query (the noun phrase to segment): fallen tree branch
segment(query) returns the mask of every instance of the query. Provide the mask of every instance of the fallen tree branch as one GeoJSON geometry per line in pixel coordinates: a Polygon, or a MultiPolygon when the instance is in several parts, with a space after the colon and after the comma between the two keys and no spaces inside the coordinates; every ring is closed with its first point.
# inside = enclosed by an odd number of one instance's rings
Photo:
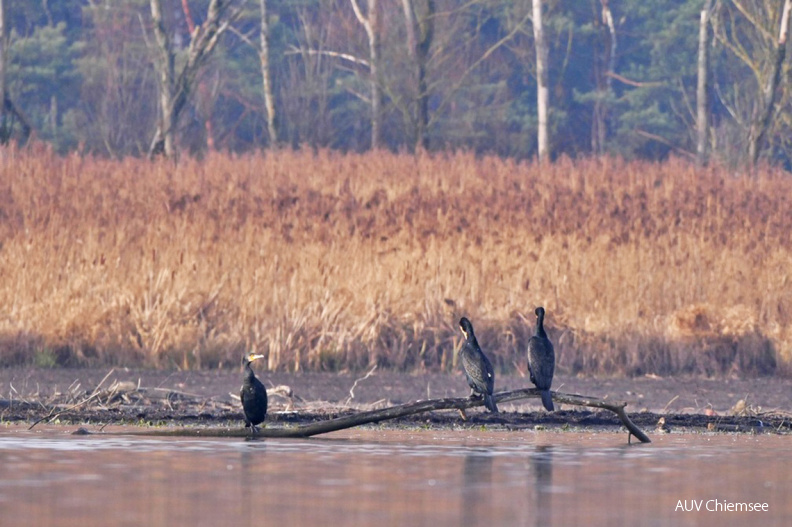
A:
{"type": "MultiPolygon", "coordinates": [[[[256,437],[273,438],[304,438],[359,426],[431,411],[446,410],[461,410],[484,405],[480,398],[445,398],[419,401],[376,410],[362,412],[351,415],[293,427],[269,427],[261,429],[257,432],[256,437]]],[[[628,443],[633,435],[643,443],[651,442],[647,435],[631,421],[624,410],[626,402],[610,402],[597,398],[574,394],[551,392],[553,400],[563,404],[604,409],[615,413],[629,432],[628,443]]],[[[184,428],[165,430],[148,430],[136,433],[149,436],[190,436],[213,437],[245,437],[250,433],[242,427],[233,429],[184,428]]],[[[522,389],[494,394],[494,398],[498,403],[530,398],[540,398],[540,392],[534,388],[522,389]]]]}

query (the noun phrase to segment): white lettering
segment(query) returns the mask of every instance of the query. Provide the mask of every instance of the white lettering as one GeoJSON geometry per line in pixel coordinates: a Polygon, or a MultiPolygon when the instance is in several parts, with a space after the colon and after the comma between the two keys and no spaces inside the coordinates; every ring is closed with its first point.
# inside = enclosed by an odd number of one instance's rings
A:
{"type": "Polygon", "coordinates": [[[677,506],[676,511],[680,508],[688,512],[694,510],[700,510],[702,503],[706,511],[713,512],[755,512],[762,511],[767,512],[770,506],[766,503],[729,502],[724,500],[722,501],[716,499],[705,500],[691,500],[690,508],[688,508],[687,500],[679,500],[677,506]]]}
{"type": "Polygon", "coordinates": [[[688,505],[688,500],[678,500],[677,504],[675,508],[675,512],[681,509],[686,512],[699,511],[701,507],[704,502],[703,500],[690,500],[690,503],[688,505]]]}

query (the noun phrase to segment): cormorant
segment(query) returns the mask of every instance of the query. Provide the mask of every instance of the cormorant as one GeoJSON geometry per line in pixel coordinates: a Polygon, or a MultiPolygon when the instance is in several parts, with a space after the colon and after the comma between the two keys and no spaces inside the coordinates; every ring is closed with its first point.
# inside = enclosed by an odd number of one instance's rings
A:
{"type": "Polygon", "coordinates": [[[255,435],[257,429],[256,426],[263,422],[266,416],[267,408],[267,394],[266,389],[262,383],[257,379],[250,364],[254,361],[265,356],[250,353],[243,358],[244,370],[243,382],[240,393],[240,397],[243,407],[245,422],[245,427],[251,427],[251,435],[255,435]]]}
{"type": "Polygon", "coordinates": [[[468,383],[471,388],[471,397],[476,393],[482,394],[486,408],[494,413],[498,413],[498,409],[492,396],[494,387],[494,373],[492,365],[479,346],[471,322],[464,317],[458,322],[466,340],[459,352],[468,383]]]}
{"type": "Polygon", "coordinates": [[[548,338],[543,326],[545,311],[543,307],[537,307],[535,311],[537,318],[536,330],[534,335],[529,339],[527,352],[528,358],[528,366],[530,373],[530,380],[541,392],[542,404],[547,411],[554,411],[552,397],[549,391],[552,383],[555,359],[553,346],[551,342],[548,338]]]}

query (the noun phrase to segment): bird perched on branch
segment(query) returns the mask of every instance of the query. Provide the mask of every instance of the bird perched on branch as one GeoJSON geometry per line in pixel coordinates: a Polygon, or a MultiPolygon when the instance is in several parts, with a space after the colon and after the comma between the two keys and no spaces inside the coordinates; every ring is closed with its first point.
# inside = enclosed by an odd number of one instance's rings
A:
{"type": "Polygon", "coordinates": [[[256,360],[264,357],[264,355],[250,353],[243,358],[243,382],[240,394],[240,398],[242,403],[245,421],[245,427],[251,427],[251,435],[255,435],[257,430],[256,426],[265,420],[267,409],[267,394],[266,389],[262,383],[257,379],[251,366],[252,362],[256,360]]]}
{"type": "Polygon", "coordinates": [[[463,316],[459,323],[461,330],[465,337],[465,341],[459,352],[468,383],[471,388],[471,396],[477,393],[482,395],[487,409],[494,413],[498,413],[498,409],[492,396],[494,387],[494,373],[492,365],[479,346],[471,322],[463,316]]]}
{"type": "Polygon", "coordinates": [[[542,404],[547,411],[553,411],[554,409],[552,398],[550,391],[554,370],[555,359],[553,346],[546,333],[543,326],[545,311],[543,307],[537,307],[535,311],[537,318],[535,334],[529,339],[527,352],[528,358],[528,366],[530,373],[530,380],[541,392],[542,404]]]}

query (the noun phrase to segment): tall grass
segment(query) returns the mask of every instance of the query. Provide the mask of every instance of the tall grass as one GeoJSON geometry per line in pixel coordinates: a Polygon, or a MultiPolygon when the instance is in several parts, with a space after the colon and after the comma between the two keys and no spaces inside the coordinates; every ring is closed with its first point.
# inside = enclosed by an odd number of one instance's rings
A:
{"type": "Polygon", "coordinates": [[[349,154],[286,151],[241,157],[213,154],[201,161],[161,162],[59,157],[44,150],[0,150],[0,364],[113,364],[192,368],[237,365],[244,349],[266,354],[269,369],[362,369],[373,363],[409,371],[453,368],[460,335],[456,323],[462,314],[473,320],[481,343],[501,371],[526,370],[524,347],[533,330],[535,305],[546,306],[559,370],[569,373],[647,374],[651,373],[764,374],[792,372],[792,290],[789,283],[792,242],[792,176],[768,167],[749,177],[718,168],[699,169],[678,159],[660,163],[563,159],[545,166],[462,153],[418,156],[385,153],[349,154]]]}

